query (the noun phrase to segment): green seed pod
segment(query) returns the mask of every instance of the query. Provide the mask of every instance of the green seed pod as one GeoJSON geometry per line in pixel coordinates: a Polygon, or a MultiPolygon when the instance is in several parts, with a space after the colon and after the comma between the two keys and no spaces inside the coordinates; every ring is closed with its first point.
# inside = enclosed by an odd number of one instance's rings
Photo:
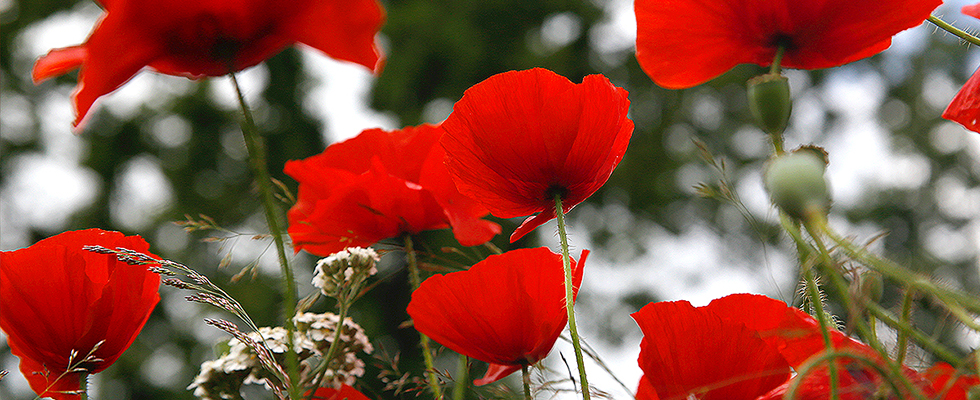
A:
{"type": "Polygon", "coordinates": [[[772,201],[789,215],[797,219],[803,219],[811,212],[828,213],[831,202],[829,186],[825,178],[826,162],[825,154],[821,149],[807,146],[791,153],[780,155],[770,159],[764,170],[764,183],[772,201]]]}
{"type": "Polygon", "coordinates": [[[791,112],[792,104],[790,97],[790,89],[787,78],[781,75],[765,74],[748,80],[747,95],[749,102],[749,108],[759,127],[774,137],[781,136],[787,126],[791,112]]]}

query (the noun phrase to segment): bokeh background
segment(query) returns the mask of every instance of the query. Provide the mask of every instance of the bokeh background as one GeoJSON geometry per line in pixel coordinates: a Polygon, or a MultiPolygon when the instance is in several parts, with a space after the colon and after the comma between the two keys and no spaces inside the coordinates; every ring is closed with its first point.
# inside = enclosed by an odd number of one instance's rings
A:
{"type": "MultiPolygon", "coordinates": [[[[591,382],[611,398],[628,398],[641,373],[636,365],[640,333],[628,315],[650,301],[687,299],[698,305],[735,291],[763,293],[797,305],[795,253],[778,228],[777,217],[762,188],[760,172],[769,153],[765,136],[750,123],[743,83],[763,69],[744,65],[708,83],[685,91],[658,88],[639,68],[634,55],[635,21],[629,0],[491,0],[483,1],[383,0],[389,18],[380,36],[388,61],[379,77],[304,48],[289,49],[240,75],[268,147],[272,173],[294,192],[297,184],[281,172],[284,162],[320,153],[326,145],[373,127],[396,128],[444,119],[464,90],[495,73],[542,66],[575,80],[599,72],[629,91],[636,130],[625,158],[604,188],[570,213],[572,253],[592,249],[577,310],[580,329],[625,389],[595,363],[589,363],[591,382]],[[723,180],[738,192],[738,204],[697,195],[698,184],[717,185],[723,180]],[[715,164],[705,161],[694,141],[702,141],[715,157],[715,164]]],[[[232,87],[227,78],[196,81],[144,72],[96,105],[86,128],[77,134],[71,133],[73,74],[35,86],[29,78],[33,61],[49,49],[82,43],[102,10],[90,0],[0,0],[0,250],[14,250],[63,231],[96,227],[144,236],[155,253],[195,268],[236,295],[260,326],[279,323],[278,267],[268,241],[251,239],[265,227],[247,168],[232,87]],[[173,222],[187,219],[206,215],[228,230],[187,232],[173,222]]],[[[838,68],[818,71],[787,71],[795,103],[786,146],[814,143],[830,152],[829,174],[835,200],[830,223],[862,242],[874,238],[871,249],[950,285],[980,293],[980,136],[940,118],[942,110],[980,62],[978,50],[927,24],[896,35],[893,46],[880,55],[838,68]]],[[[93,399],[189,399],[188,385],[224,334],[202,323],[203,317],[229,317],[205,306],[184,302],[185,293],[164,286],[163,299],[134,345],[114,366],[93,378],[93,399]]],[[[398,251],[385,258],[375,290],[359,302],[353,316],[366,329],[377,349],[361,385],[374,398],[416,398],[412,390],[397,396],[383,388],[407,372],[418,376],[417,335],[402,325],[410,295],[398,251]]],[[[924,300],[916,304],[915,320],[923,330],[963,353],[978,346],[980,339],[924,300]]],[[[0,383],[1,399],[33,398],[4,342],[0,338],[0,368],[12,373],[0,383]]],[[[561,341],[536,379],[564,379],[571,348],[561,341]]],[[[934,13],[972,32],[980,31],[980,22],[959,14],[963,1],[949,1],[934,13]]],[[[502,236],[495,243],[502,248],[556,244],[553,222],[513,246],[502,236]]],[[[452,236],[438,232],[422,236],[427,260],[441,260],[452,236]]],[[[315,257],[300,253],[294,260],[302,295],[312,292],[309,282],[315,257]]],[[[455,357],[446,350],[439,359],[439,367],[455,372],[455,357]]],[[[543,390],[559,397],[572,385],[559,381],[543,390]]],[[[468,398],[507,396],[499,391],[479,389],[468,398]]],[[[885,292],[884,305],[893,306],[900,293],[895,288],[885,292]]],[[[916,353],[915,361],[930,362],[927,354],[916,353]]],[[[508,233],[517,221],[500,221],[508,233]]],[[[271,398],[259,390],[249,398],[271,398]]],[[[331,309],[323,302],[315,310],[331,309]]]]}

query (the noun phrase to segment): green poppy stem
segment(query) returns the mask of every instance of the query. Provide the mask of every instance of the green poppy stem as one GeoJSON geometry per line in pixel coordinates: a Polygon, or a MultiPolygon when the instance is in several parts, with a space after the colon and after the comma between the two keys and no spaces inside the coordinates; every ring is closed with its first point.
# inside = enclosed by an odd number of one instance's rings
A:
{"type": "Polygon", "coordinates": [[[323,359],[323,363],[318,370],[313,372],[317,375],[312,389],[307,395],[306,400],[312,400],[315,395],[316,389],[320,388],[328,370],[330,362],[337,356],[336,352],[339,347],[340,337],[342,333],[345,320],[350,308],[349,298],[345,296],[339,300],[338,309],[339,307],[339,321],[334,333],[333,339],[323,359]]]}
{"type": "Polygon", "coordinates": [[[935,16],[930,15],[927,20],[942,29],[974,45],[980,45],[980,38],[977,37],[950,24],[935,16]]]}
{"type": "Polygon", "coordinates": [[[773,62],[770,67],[770,74],[775,75],[779,75],[781,72],[781,62],[786,50],[786,46],[779,46],[775,55],[773,62]]]}
{"type": "Polygon", "coordinates": [[[88,398],[87,387],[88,389],[88,380],[89,374],[83,372],[79,374],[79,388],[80,400],[87,400],[88,398]]]}
{"type": "Polygon", "coordinates": [[[522,377],[525,400],[532,400],[530,389],[530,384],[529,365],[522,365],[522,377]]]}
{"type": "MultiPolygon", "coordinates": [[[[429,344],[430,340],[427,336],[419,332],[420,339],[426,370],[425,374],[431,391],[436,399],[442,399],[443,395],[434,364],[431,349],[429,344]]],[[[413,242],[411,236],[407,234],[405,236],[405,245],[406,259],[413,291],[418,289],[421,284],[421,280],[418,266],[418,262],[414,251],[413,242]]]]}
{"type": "Polygon", "coordinates": [[[570,334],[574,350],[580,378],[580,384],[584,400],[590,400],[590,395],[589,386],[584,365],[584,360],[574,314],[574,297],[571,268],[568,242],[561,196],[560,194],[555,194],[556,217],[561,245],[564,270],[566,301],[566,307],[570,334]]]}
{"type": "Polygon", "coordinates": [[[469,378],[469,359],[467,356],[460,354],[459,358],[453,393],[453,400],[464,400],[469,378]]]}
{"type": "MultiPolygon", "coordinates": [[[[283,237],[282,223],[276,209],[276,201],[274,195],[271,176],[268,171],[264,141],[258,132],[256,125],[245,99],[235,73],[229,74],[237,95],[243,115],[241,126],[245,143],[249,154],[249,162],[259,190],[267,223],[276,246],[281,270],[283,301],[283,312],[284,326],[287,331],[287,349],[293,349],[293,339],[295,328],[293,321],[296,304],[296,284],[286,255],[283,237]]],[[[299,388],[299,366],[297,354],[293,351],[286,351],[286,369],[289,381],[287,388],[291,399],[301,399],[301,394],[299,388]]]]}

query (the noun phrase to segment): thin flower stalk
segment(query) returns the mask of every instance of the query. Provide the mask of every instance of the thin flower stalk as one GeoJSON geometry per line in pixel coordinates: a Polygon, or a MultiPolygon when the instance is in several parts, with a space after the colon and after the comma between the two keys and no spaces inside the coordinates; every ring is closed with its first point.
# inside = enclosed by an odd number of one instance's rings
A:
{"type": "MultiPolygon", "coordinates": [[[[292,318],[295,314],[296,300],[296,284],[286,256],[281,219],[276,210],[276,204],[271,177],[268,171],[265,147],[245,99],[235,73],[230,71],[229,75],[235,89],[243,115],[241,126],[249,157],[249,164],[252,168],[256,183],[259,189],[267,223],[274,241],[281,269],[282,289],[284,298],[283,305],[283,312],[284,326],[288,333],[287,338],[287,346],[292,349],[295,329],[292,318]]],[[[299,385],[299,365],[297,355],[292,351],[286,353],[286,368],[288,372],[290,393],[290,398],[300,398],[299,385]]]]}
{"type": "Polygon", "coordinates": [[[464,400],[466,395],[467,383],[469,379],[469,358],[465,355],[460,354],[458,360],[458,365],[455,377],[455,383],[453,391],[453,400],[464,400]]]}
{"type": "Polygon", "coordinates": [[[927,21],[971,44],[980,45],[980,38],[960,29],[945,21],[931,14],[927,19],[927,21]]]}
{"type": "MultiPolygon", "coordinates": [[[[824,310],[820,292],[815,281],[814,274],[812,268],[803,267],[806,269],[804,273],[806,289],[809,296],[820,327],[820,331],[823,337],[827,351],[833,353],[833,347],[830,335],[830,323],[824,310]]],[[[835,400],[839,399],[838,369],[835,362],[829,362],[828,369],[830,384],[830,399],[835,400]]],[[[791,399],[795,398],[792,396],[787,396],[791,399]]],[[[833,357],[829,359],[833,361],[833,357]]]]}
{"type": "MultiPolygon", "coordinates": [[[[426,369],[425,373],[429,387],[436,399],[442,399],[442,391],[434,365],[429,337],[419,331],[421,345],[426,369]]],[[[415,253],[412,239],[410,235],[405,235],[405,245],[406,259],[413,291],[417,290],[421,285],[421,279],[418,265],[418,261],[415,253]]]]}
{"type": "Polygon", "coordinates": [[[940,286],[925,276],[908,270],[889,260],[881,258],[862,247],[855,244],[838,234],[826,224],[826,221],[821,221],[814,227],[834,243],[851,258],[876,271],[886,277],[902,283],[920,292],[930,294],[946,306],[950,302],[954,302],[965,310],[974,313],[980,313],[980,300],[972,295],[961,291],[940,286]]]}
{"type": "Polygon", "coordinates": [[[526,400],[530,400],[532,399],[531,395],[530,386],[529,366],[525,365],[522,368],[522,379],[524,392],[524,396],[526,400]]]}
{"type": "Polygon", "coordinates": [[[580,340],[574,316],[574,301],[569,249],[567,234],[564,218],[564,210],[562,206],[562,199],[560,194],[555,194],[555,206],[559,237],[560,238],[564,270],[566,307],[568,318],[569,329],[574,350],[580,379],[580,383],[583,399],[588,400],[590,396],[589,386],[586,373],[580,340]]]}

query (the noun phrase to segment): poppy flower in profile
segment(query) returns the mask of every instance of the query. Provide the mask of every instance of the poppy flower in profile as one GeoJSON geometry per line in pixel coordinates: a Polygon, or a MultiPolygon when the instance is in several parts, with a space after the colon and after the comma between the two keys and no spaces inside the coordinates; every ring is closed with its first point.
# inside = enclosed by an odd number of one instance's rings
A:
{"type": "Polygon", "coordinates": [[[643,70],[660,86],[673,89],[686,88],[701,84],[744,62],[768,67],[772,63],[779,47],[786,48],[781,65],[789,68],[816,69],[835,67],[874,55],[889,47],[893,35],[922,23],[942,0],[835,0],[813,1],[781,0],[725,0],[705,1],[683,0],[637,0],[634,5],[637,25],[636,56],[643,70]]]}
{"type": "Polygon", "coordinates": [[[62,233],[20,250],[0,252],[0,328],[5,332],[12,353],[20,358],[20,370],[38,396],[59,399],[77,399],[80,395],[64,393],[79,390],[79,374],[71,368],[82,368],[89,374],[98,373],[114,363],[136,338],[159,299],[160,275],[148,271],[146,266],[137,266],[118,261],[114,255],[99,254],[83,250],[86,245],[98,245],[108,248],[121,247],[147,254],[149,245],[139,236],[125,236],[120,233],[92,229],[62,233]]]}
{"type": "Polygon", "coordinates": [[[255,65],[297,42],[314,48],[333,58],[356,63],[375,71],[380,70],[381,58],[374,39],[384,20],[383,10],[376,0],[299,0],[282,2],[273,0],[203,0],[191,1],[169,0],[150,1],[122,0],[96,0],[105,8],[105,12],[84,44],[55,50],[40,58],[34,66],[33,78],[36,83],[81,67],[79,82],[73,97],[76,113],[74,125],[78,126],[98,98],[115,90],[147,66],[161,73],[197,79],[206,76],[220,76],[255,65]]]}
{"type": "Polygon", "coordinates": [[[602,75],[589,75],[579,85],[544,68],[497,74],[468,89],[455,105],[452,114],[441,124],[446,133],[441,142],[446,151],[446,163],[460,192],[480,202],[495,216],[503,218],[521,217],[540,213],[527,219],[511,236],[512,243],[535,228],[556,217],[554,195],[561,195],[563,211],[567,212],[590,196],[604,184],[623,157],[633,131],[633,122],[627,118],[629,103],[626,91],[613,85],[602,75]]]}
{"type": "MultiPolygon", "coordinates": [[[[407,310],[419,332],[456,352],[490,364],[486,376],[473,382],[480,386],[501,379],[525,366],[533,364],[547,356],[567,322],[565,305],[564,270],[561,256],[546,248],[513,250],[499,255],[492,255],[467,270],[429,277],[413,294],[407,310]]],[[[588,251],[584,251],[578,261],[571,260],[574,294],[578,292],[588,251]]]]}
{"type": "Polygon", "coordinates": [[[498,224],[481,219],[489,212],[473,200],[461,195],[454,186],[444,163],[445,153],[437,143],[443,131],[431,124],[394,131],[370,129],[349,140],[331,145],[321,154],[306,159],[287,162],[283,171],[299,182],[298,202],[288,211],[289,233],[296,249],[323,256],[351,247],[366,247],[380,240],[408,233],[414,234],[423,231],[451,227],[456,238],[464,247],[486,243],[502,230],[498,224]]]}
{"type": "MultiPolygon", "coordinates": [[[[779,301],[760,295],[736,294],[717,299],[703,307],[694,307],[686,301],[651,303],[632,315],[645,335],[641,343],[639,363],[644,375],[637,389],[637,399],[683,400],[692,395],[701,400],[717,399],[736,400],[782,400],[795,379],[804,379],[799,383],[798,400],[828,399],[830,391],[830,381],[827,366],[819,366],[805,375],[789,375],[812,358],[824,354],[826,347],[818,322],[810,316],[779,301]]],[[[881,391],[887,384],[874,368],[848,357],[836,358],[840,400],[864,400],[881,391]]],[[[883,368],[890,369],[875,351],[837,331],[830,331],[834,348],[846,350],[880,362],[883,368]]],[[[903,366],[903,374],[919,389],[930,393],[927,382],[914,370],[903,366]]]]}
{"type": "Polygon", "coordinates": [[[723,399],[730,400],[752,400],[785,382],[790,376],[790,364],[779,351],[777,336],[770,336],[766,339],[745,323],[749,314],[774,330],[784,323],[787,306],[781,302],[756,295],[735,295],[727,297],[744,307],[763,305],[763,309],[741,309],[742,318],[727,313],[727,309],[714,302],[704,307],[694,307],[686,301],[650,303],[632,315],[644,335],[640,345],[639,365],[644,373],[638,392],[637,399],[686,400],[692,395],[701,400],[723,399]]]}
{"type": "MultiPolygon", "coordinates": [[[[960,124],[969,130],[980,133],[980,69],[978,69],[958,92],[944,111],[942,117],[960,124]]],[[[980,3],[975,5],[965,6],[961,10],[963,14],[976,18],[980,18],[980,3]]]]}

